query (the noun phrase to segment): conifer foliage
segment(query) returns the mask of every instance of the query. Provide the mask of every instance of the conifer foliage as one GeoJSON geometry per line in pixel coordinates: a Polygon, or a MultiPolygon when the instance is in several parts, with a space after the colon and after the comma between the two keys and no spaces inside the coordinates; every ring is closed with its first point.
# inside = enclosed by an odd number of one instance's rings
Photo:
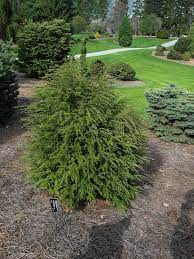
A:
{"type": "Polygon", "coordinates": [[[29,176],[33,183],[39,187],[47,189],[54,194],[67,203],[69,207],[74,207],[82,201],[92,201],[99,198],[111,201],[117,207],[122,208],[128,204],[129,200],[135,197],[139,190],[138,181],[142,178],[139,172],[145,159],[144,144],[145,138],[141,122],[127,105],[118,98],[104,80],[88,77],[81,73],[80,65],[76,63],[70,63],[62,66],[55,74],[52,79],[39,95],[40,100],[30,108],[30,117],[29,122],[33,130],[33,138],[30,150],[30,157],[31,169],[29,176]]]}
{"type": "Polygon", "coordinates": [[[16,76],[13,70],[14,58],[12,51],[10,46],[0,42],[0,123],[4,122],[7,117],[12,113],[17,103],[17,97],[19,93],[18,90],[19,87],[16,78],[16,76]]]}
{"type": "Polygon", "coordinates": [[[119,40],[119,44],[124,47],[127,47],[131,45],[132,43],[132,28],[131,23],[128,17],[126,15],[123,19],[121,24],[119,28],[119,32],[118,36],[119,40]]]}
{"type": "Polygon", "coordinates": [[[176,142],[183,143],[194,144],[194,94],[178,88],[172,85],[165,88],[158,90],[150,90],[146,95],[149,105],[148,111],[151,119],[151,127],[157,134],[161,139],[170,142],[176,142]]]}

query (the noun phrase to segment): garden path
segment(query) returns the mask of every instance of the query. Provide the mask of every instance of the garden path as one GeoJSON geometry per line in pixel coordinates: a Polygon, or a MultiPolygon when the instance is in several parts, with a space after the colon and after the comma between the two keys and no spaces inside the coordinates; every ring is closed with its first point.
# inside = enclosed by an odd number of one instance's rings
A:
{"type": "MultiPolygon", "coordinates": [[[[107,55],[123,52],[129,51],[146,50],[146,49],[148,50],[152,50],[156,49],[156,46],[152,47],[140,48],[121,48],[109,50],[102,51],[90,53],[87,53],[86,57],[94,57],[107,55]]],[[[173,40],[171,41],[170,41],[166,43],[165,43],[161,45],[167,48],[168,47],[174,46],[176,44],[177,40],[173,40]]],[[[75,58],[80,58],[80,54],[76,55],[75,54],[75,58]]]]}

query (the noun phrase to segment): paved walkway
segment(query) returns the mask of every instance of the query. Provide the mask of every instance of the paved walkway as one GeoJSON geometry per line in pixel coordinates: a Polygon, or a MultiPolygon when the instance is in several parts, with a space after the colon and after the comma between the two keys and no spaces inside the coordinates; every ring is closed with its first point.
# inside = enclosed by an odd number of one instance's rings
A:
{"type": "MultiPolygon", "coordinates": [[[[145,50],[152,50],[156,49],[156,46],[152,47],[140,48],[121,48],[108,50],[96,52],[91,53],[87,53],[87,57],[94,57],[106,55],[117,53],[128,51],[145,50]]],[[[177,41],[178,40],[175,40],[168,42],[164,44],[161,45],[165,47],[170,47],[175,45],[177,41]]],[[[80,56],[80,54],[76,55],[75,54],[75,58],[79,58],[80,56]]]]}

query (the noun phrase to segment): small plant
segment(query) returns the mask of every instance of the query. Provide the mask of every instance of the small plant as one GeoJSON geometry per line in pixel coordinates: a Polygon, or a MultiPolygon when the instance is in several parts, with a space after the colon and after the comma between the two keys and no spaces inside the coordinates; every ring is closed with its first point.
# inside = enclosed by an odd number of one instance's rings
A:
{"type": "Polygon", "coordinates": [[[126,17],[124,17],[121,24],[119,28],[118,39],[120,45],[124,47],[129,47],[132,43],[133,38],[132,35],[132,27],[129,19],[126,15],[126,17]]]}
{"type": "Polygon", "coordinates": [[[128,64],[123,62],[121,63],[113,64],[109,69],[109,74],[113,77],[119,80],[128,81],[133,81],[135,78],[136,74],[135,70],[128,64]]]}
{"type": "Polygon", "coordinates": [[[92,40],[95,39],[95,35],[91,34],[87,37],[92,40]]]}
{"type": "Polygon", "coordinates": [[[11,115],[14,110],[14,108],[17,104],[17,97],[19,93],[18,89],[19,87],[18,83],[16,79],[16,76],[14,72],[14,68],[15,58],[12,50],[10,46],[0,42],[0,123],[2,123],[11,115]]]}
{"type": "Polygon", "coordinates": [[[166,48],[161,45],[158,45],[156,48],[155,55],[158,56],[164,56],[164,54],[165,56],[164,51],[166,51],[166,48]]]}
{"type": "Polygon", "coordinates": [[[157,32],[157,38],[162,39],[169,39],[170,37],[170,33],[166,30],[161,30],[157,32]]]}
{"type": "Polygon", "coordinates": [[[191,57],[191,53],[189,52],[185,52],[184,54],[183,52],[182,59],[185,61],[190,61],[191,57]]]}
{"type": "Polygon", "coordinates": [[[106,67],[104,62],[100,60],[97,60],[93,62],[92,63],[88,72],[88,75],[96,77],[100,77],[101,76],[105,73],[106,67]]]}
{"type": "Polygon", "coordinates": [[[63,65],[53,76],[52,80],[48,84],[42,91],[37,102],[30,107],[29,114],[30,118],[28,123],[32,126],[33,138],[30,150],[30,168],[29,177],[33,184],[44,189],[48,189],[50,193],[57,196],[60,200],[65,202],[70,208],[74,208],[81,202],[91,202],[98,198],[112,202],[113,205],[119,208],[125,208],[131,199],[135,197],[139,191],[139,186],[138,182],[141,178],[140,171],[145,160],[145,150],[144,146],[145,140],[141,121],[128,106],[128,105],[115,95],[114,92],[103,78],[89,78],[82,73],[78,64],[74,62],[63,65]]]}
{"type": "Polygon", "coordinates": [[[174,50],[175,50],[183,54],[184,53],[190,51],[192,48],[192,39],[189,37],[185,37],[186,36],[179,38],[179,39],[176,44],[175,43],[174,50]]]}
{"type": "Polygon", "coordinates": [[[101,38],[101,36],[99,32],[97,31],[95,34],[95,38],[97,39],[101,38]]]}
{"type": "Polygon", "coordinates": [[[182,54],[177,51],[173,49],[174,50],[170,50],[167,56],[168,59],[177,60],[182,60],[182,54]]]}
{"type": "Polygon", "coordinates": [[[33,22],[28,23],[20,32],[18,36],[19,54],[19,59],[22,65],[22,70],[26,72],[31,76],[36,77],[41,77],[45,75],[49,70],[53,70],[60,65],[64,63],[68,56],[70,52],[71,39],[70,28],[69,24],[67,24],[62,20],[55,20],[50,22],[32,23],[33,22]]]}

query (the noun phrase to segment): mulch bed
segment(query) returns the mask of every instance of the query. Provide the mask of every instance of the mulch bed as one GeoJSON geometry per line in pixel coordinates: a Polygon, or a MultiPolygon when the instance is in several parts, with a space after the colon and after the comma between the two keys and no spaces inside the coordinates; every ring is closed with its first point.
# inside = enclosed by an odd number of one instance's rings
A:
{"type": "Polygon", "coordinates": [[[176,63],[184,65],[194,66],[194,59],[192,59],[189,61],[179,60],[175,60],[169,59],[167,58],[167,54],[166,52],[165,56],[156,56],[155,54],[155,50],[152,55],[157,58],[164,60],[170,61],[176,63]]]}
{"type": "Polygon", "coordinates": [[[61,210],[58,214],[54,215],[51,210],[48,193],[32,188],[26,180],[22,157],[25,152],[25,146],[28,141],[29,132],[23,125],[22,119],[25,115],[23,108],[31,102],[31,94],[25,96],[24,88],[28,89],[25,93],[32,93],[36,84],[25,82],[25,87],[22,87],[20,101],[21,106],[14,115],[14,119],[0,129],[0,259],[56,259],[89,258],[93,259],[106,258],[194,258],[194,155],[194,146],[165,143],[151,136],[149,143],[151,162],[144,170],[145,178],[142,192],[137,199],[131,202],[128,210],[124,213],[120,213],[105,203],[100,201],[89,205],[84,209],[71,212],[61,210]]]}

